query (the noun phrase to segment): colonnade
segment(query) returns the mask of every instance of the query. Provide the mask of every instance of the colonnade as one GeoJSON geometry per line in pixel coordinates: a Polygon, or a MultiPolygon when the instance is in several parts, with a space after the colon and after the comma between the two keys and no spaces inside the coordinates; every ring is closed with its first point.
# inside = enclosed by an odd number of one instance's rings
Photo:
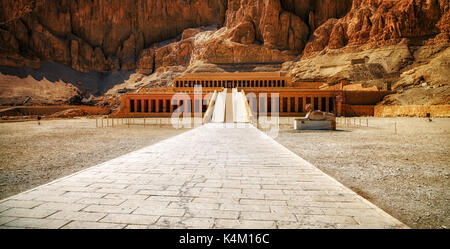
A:
{"type": "Polygon", "coordinates": [[[302,96],[296,95],[294,96],[279,96],[278,98],[266,97],[268,98],[254,97],[247,97],[248,102],[251,109],[254,113],[270,113],[278,109],[279,113],[288,113],[292,114],[297,113],[305,113],[306,105],[311,104],[314,110],[320,110],[326,112],[330,112],[335,113],[337,108],[336,101],[335,97],[331,96],[302,96]]]}
{"type": "Polygon", "coordinates": [[[173,100],[169,98],[151,98],[147,99],[129,98],[129,113],[172,113],[177,111],[182,112],[193,112],[197,113],[202,112],[206,112],[207,107],[210,101],[206,100],[195,100],[193,101],[189,99],[177,99],[173,100]],[[182,106],[184,108],[182,111],[177,109],[182,106]]]}
{"type": "MultiPolygon", "coordinates": [[[[329,112],[335,112],[337,107],[335,97],[331,96],[297,95],[282,95],[277,98],[272,98],[269,93],[266,97],[261,97],[247,95],[247,100],[252,111],[256,113],[265,113],[275,111],[278,104],[279,113],[305,113],[306,104],[311,104],[314,110],[319,110],[329,112]]],[[[183,106],[182,112],[192,112],[196,113],[205,112],[210,101],[198,99],[193,100],[189,99],[172,99],[167,97],[161,98],[140,98],[136,97],[134,98],[129,98],[128,108],[129,113],[171,113],[177,111],[178,107],[183,106]]]]}
{"type": "Polygon", "coordinates": [[[179,88],[188,87],[193,87],[197,85],[204,87],[211,87],[230,88],[234,88],[238,87],[242,88],[257,87],[286,87],[286,80],[175,80],[175,87],[179,88]]]}

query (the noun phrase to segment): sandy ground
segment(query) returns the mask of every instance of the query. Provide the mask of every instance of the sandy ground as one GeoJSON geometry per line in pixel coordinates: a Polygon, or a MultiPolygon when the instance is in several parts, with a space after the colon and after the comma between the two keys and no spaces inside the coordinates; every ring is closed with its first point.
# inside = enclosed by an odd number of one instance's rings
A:
{"type": "MultiPolygon", "coordinates": [[[[347,120],[353,123],[348,126],[338,122],[338,131],[294,131],[290,128],[283,127],[276,140],[322,170],[412,228],[450,228],[450,119],[434,119],[430,122],[423,118],[368,118],[369,127],[359,127],[359,118],[347,120]],[[397,123],[397,134],[395,134],[395,123],[397,123]]],[[[363,126],[367,125],[365,117],[361,122],[363,126]]]]}
{"type": "Polygon", "coordinates": [[[181,133],[187,130],[174,128],[133,126],[129,128],[125,125],[118,128],[96,128],[96,119],[80,119],[52,120],[41,121],[41,125],[37,125],[37,121],[5,123],[0,123],[0,199],[10,196],[86,168],[109,160],[181,133]]]}
{"type": "MultiPolygon", "coordinates": [[[[364,128],[366,119],[361,119],[363,127],[359,126],[359,119],[348,119],[352,125],[338,123],[338,131],[293,131],[291,127],[284,126],[276,140],[321,169],[409,226],[415,228],[435,228],[450,227],[450,119],[434,119],[431,123],[422,118],[368,118],[369,126],[364,128]],[[395,134],[395,123],[397,123],[397,134],[395,134]]],[[[136,126],[115,128],[95,128],[95,119],[45,120],[38,126],[36,121],[28,122],[0,123],[0,199],[26,190],[58,178],[122,155],[185,131],[181,129],[136,126]]]]}

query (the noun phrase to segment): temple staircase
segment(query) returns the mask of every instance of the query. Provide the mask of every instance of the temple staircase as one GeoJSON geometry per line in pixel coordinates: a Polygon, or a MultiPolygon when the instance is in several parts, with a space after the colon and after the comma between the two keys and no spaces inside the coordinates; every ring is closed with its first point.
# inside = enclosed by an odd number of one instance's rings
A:
{"type": "Polygon", "coordinates": [[[215,92],[210,102],[208,109],[205,114],[204,119],[204,123],[249,123],[251,119],[252,115],[248,106],[247,99],[243,90],[240,93],[237,88],[229,89],[225,88],[222,92],[215,92]]]}

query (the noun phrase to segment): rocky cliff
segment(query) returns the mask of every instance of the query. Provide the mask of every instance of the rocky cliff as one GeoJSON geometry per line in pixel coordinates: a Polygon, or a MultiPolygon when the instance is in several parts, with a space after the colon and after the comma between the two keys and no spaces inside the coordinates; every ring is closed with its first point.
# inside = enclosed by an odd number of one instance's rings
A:
{"type": "MultiPolygon", "coordinates": [[[[412,88],[426,84],[424,92],[439,88],[439,95],[449,96],[448,77],[443,76],[448,70],[450,64],[447,49],[450,43],[450,0],[220,0],[216,1],[202,0],[58,0],[0,0],[0,66],[10,68],[30,67],[38,70],[48,62],[56,62],[79,72],[103,74],[97,80],[97,84],[102,84],[105,75],[121,70],[142,76],[122,80],[125,86],[138,85],[150,81],[158,85],[170,84],[172,76],[187,71],[223,71],[223,65],[233,65],[237,70],[251,64],[259,65],[251,70],[284,70],[297,80],[317,80],[332,81],[341,77],[356,82],[403,90],[400,95],[412,88]],[[430,73],[426,68],[433,66],[435,73],[430,73]]],[[[387,103],[403,102],[392,97],[387,103]]]]}

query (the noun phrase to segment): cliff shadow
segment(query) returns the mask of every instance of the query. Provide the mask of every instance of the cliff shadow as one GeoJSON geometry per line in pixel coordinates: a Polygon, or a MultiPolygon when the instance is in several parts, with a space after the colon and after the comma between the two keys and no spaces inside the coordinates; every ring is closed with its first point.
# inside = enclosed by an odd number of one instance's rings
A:
{"type": "Polygon", "coordinates": [[[225,72],[275,72],[280,71],[282,67],[282,63],[243,63],[239,64],[215,64],[216,66],[225,72]]]}
{"type": "Polygon", "coordinates": [[[24,79],[30,76],[34,79],[38,81],[45,79],[51,82],[56,82],[60,81],[65,83],[69,83],[77,88],[86,96],[91,95],[98,96],[103,94],[116,85],[124,82],[129,79],[130,75],[135,72],[129,71],[97,72],[80,72],[75,70],[70,67],[58,63],[50,62],[44,62],[40,68],[36,69],[28,67],[14,67],[0,66],[0,73],[11,76],[15,76],[24,79]]]}

